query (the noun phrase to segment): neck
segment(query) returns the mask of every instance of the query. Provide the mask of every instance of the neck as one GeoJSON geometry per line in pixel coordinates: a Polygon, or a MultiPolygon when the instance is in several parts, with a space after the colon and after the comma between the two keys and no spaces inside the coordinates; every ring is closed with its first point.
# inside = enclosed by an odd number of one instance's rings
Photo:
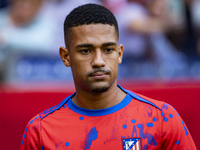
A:
{"type": "Polygon", "coordinates": [[[76,88],[76,94],[72,99],[72,101],[78,106],[87,109],[103,109],[114,106],[115,105],[119,103],[125,98],[126,94],[118,87],[117,88],[117,84],[113,84],[108,90],[108,91],[96,94],[97,93],[93,93],[83,90],[77,90],[76,88]]]}

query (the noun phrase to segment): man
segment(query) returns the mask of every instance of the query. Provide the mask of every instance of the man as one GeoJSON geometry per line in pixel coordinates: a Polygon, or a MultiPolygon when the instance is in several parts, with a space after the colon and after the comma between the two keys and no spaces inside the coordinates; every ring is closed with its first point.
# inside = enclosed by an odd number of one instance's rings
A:
{"type": "Polygon", "coordinates": [[[122,63],[123,46],[118,43],[118,27],[116,19],[110,11],[104,7],[96,4],[86,4],[75,9],[67,16],[64,25],[65,39],[66,47],[60,47],[60,55],[64,63],[67,67],[71,67],[76,91],[74,94],[68,97],[62,102],[56,106],[49,109],[39,114],[31,120],[28,124],[23,137],[21,146],[21,150],[30,149],[49,149],[90,150],[130,150],[135,149],[139,150],[152,149],[177,149],[189,149],[194,150],[196,148],[189,132],[186,126],[176,111],[168,104],[151,99],[124,89],[117,84],[118,64],[122,63]]]}

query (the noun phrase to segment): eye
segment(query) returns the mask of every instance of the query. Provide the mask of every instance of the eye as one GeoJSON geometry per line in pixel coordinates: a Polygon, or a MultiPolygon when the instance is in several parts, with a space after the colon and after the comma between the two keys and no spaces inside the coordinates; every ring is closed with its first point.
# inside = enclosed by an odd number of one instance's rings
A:
{"type": "Polygon", "coordinates": [[[113,50],[113,48],[106,48],[104,51],[107,53],[111,53],[113,50]]]}
{"type": "Polygon", "coordinates": [[[79,51],[83,54],[89,54],[91,51],[87,49],[84,49],[79,51]]]}

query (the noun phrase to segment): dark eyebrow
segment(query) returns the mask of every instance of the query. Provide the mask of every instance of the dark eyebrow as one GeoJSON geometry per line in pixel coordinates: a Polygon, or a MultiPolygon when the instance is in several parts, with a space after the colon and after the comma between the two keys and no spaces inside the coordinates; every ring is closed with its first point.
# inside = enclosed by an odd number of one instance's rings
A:
{"type": "Polygon", "coordinates": [[[108,46],[117,45],[117,43],[113,42],[107,42],[109,43],[105,43],[101,46],[108,46]]]}
{"type": "Polygon", "coordinates": [[[78,44],[76,47],[78,48],[85,47],[95,47],[91,44],[78,44]]]}
{"type": "MultiPolygon", "coordinates": [[[[79,44],[75,47],[78,48],[85,47],[89,47],[93,48],[95,46],[92,44],[82,43],[84,44],[79,44]]],[[[103,43],[102,47],[103,46],[108,46],[117,45],[117,43],[113,42],[109,42],[107,43],[103,43]]]]}

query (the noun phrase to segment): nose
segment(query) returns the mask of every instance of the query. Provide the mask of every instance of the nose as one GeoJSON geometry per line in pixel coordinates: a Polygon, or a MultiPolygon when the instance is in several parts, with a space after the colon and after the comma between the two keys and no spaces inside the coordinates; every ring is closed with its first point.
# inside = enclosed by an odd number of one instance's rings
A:
{"type": "Polygon", "coordinates": [[[99,67],[104,67],[105,66],[105,62],[103,58],[103,54],[102,54],[101,50],[96,50],[93,55],[92,66],[92,67],[101,68],[99,67]]]}

